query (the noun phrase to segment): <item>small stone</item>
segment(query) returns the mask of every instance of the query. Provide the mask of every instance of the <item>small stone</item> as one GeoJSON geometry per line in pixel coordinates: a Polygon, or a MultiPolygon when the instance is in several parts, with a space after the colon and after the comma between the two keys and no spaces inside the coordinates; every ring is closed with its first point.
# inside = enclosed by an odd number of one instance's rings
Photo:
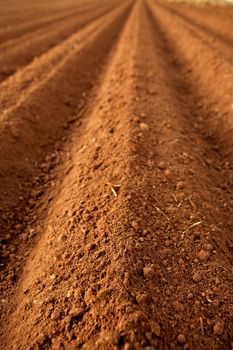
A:
{"type": "Polygon", "coordinates": [[[180,192],[176,193],[176,198],[178,202],[179,202],[185,199],[185,193],[183,192],[180,192]]]}
{"type": "Polygon", "coordinates": [[[41,332],[37,337],[36,340],[37,343],[42,344],[44,343],[47,338],[47,335],[46,334],[41,332]]]}
{"type": "Polygon", "coordinates": [[[146,339],[150,341],[152,340],[152,338],[153,334],[150,332],[146,332],[145,335],[146,339]]]}
{"type": "Polygon", "coordinates": [[[165,248],[165,247],[161,249],[160,252],[160,253],[163,257],[164,258],[172,255],[172,250],[169,248],[165,248]]]}
{"type": "Polygon", "coordinates": [[[88,306],[92,304],[93,300],[93,293],[92,288],[88,288],[85,292],[84,296],[84,300],[86,304],[87,306],[88,304],[88,306]]]}
{"type": "Polygon", "coordinates": [[[171,174],[171,171],[168,169],[165,170],[165,175],[168,176],[171,174]]]}
{"type": "Polygon", "coordinates": [[[70,316],[80,317],[85,313],[85,309],[83,308],[74,308],[70,310],[69,313],[70,316]]]}
{"type": "Polygon", "coordinates": [[[181,344],[185,344],[186,342],[186,338],[184,334],[180,333],[177,338],[178,343],[181,344]]]}
{"type": "Polygon", "coordinates": [[[202,250],[197,254],[199,255],[197,255],[200,261],[207,261],[209,259],[210,253],[208,251],[202,250]]]}
{"type": "Polygon", "coordinates": [[[29,229],[28,237],[29,239],[33,238],[36,234],[35,229],[29,229]]]}
{"type": "Polygon", "coordinates": [[[151,267],[147,266],[143,268],[143,274],[146,279],[151,279],[155,276],[155,272],[154,271],[151,267]]]}
{"type": "Polygon", "coordinates": [[[190,292],[189,294],[188,292],[187,299],[191,300],[189,299],[192,299],[194,297],[193,293],[190,292]]]}
{"type": "Polygon", "coordinates": [[[205,161],[207,165],[211,165],[213,163],[211,159],[207,158],[206,157],[205,161]]]}
{"type": "Polygon", "coordinates": [[[213,249],[213,245],[209,243],[208,244],[207,243],[205,247],[207,251],[211,252],[213,249]]]}
{"type": "Polygon", "coordinates": [[[181,257],[178,261],[178,264],[181,265],[185,265],[185,263],[183,259],[181,257]]]}
{"type": "Polygon", "coordinates": [[[133,118],[133,121],[136,123],[140,123],[140,118],[136,116],[136,117],[133,118]]]}
{"type": "Polygon", "coordinates": [[[176,185],[176,189],[178,190],[182,190],[183,189],[185,185],[183,181],[179,181],[176,185]]]}
{"type": "Polygon", "coordinates": [[[50,316],[52,320],[59,320],[61,315],[60,311],[59,310],[55,310],[51,315],[52,316],[50,316]]]}
{"type": "Polygon", "coordinates": [[[151,322],[151,329],[154,334],[158,337],[162,336],[161,335],[161,330],[160,326],[157,322],[153,322],[152,324],[151,322]]]}
{"type": "Polygon", "coordinates": [[[161,283],[164,284],[167,282],[166,278],[165,277],[161,277],[160,280],[161,283]]]}
{"type": "Polygon", "coordinates": [[[21,238],[24,242],[25,241],[30,237],[28,237],[28,233],[23,233],[25,234],[22,234],[21,238]]]}
{"type": "Polygon", "coordinates": [[[137,294],[136,296],[136,300],[139,304],[143,304],[147,302],[148,300],[148,294],[146,293],[140,293],[142,294],[137,294]]]}
{"type": "Polygon", "coordinates": [[[166,166],[165,167],[165,163],[166,162],[162,161],[158,163],[158,168],[162,170],[164,170],[166,166]]]}
{"type": "Polygon", "coordinates": [[[136,221],[132,221],[131,224],[131,225],[134,229],[138,229],[139,227],[138,223],[136,221]]]}
{"type": "Polygon", "coordinates": [[[18,233],[22,232],[24,227],[23,226],[22,224],[17,224],[16,226],[15,224],[15,229],[18,233]]]}
{"type": "Polygon", "coordinates": [[[148,124],[144,123],[140,123],[140,128],[143,130],[148,130],[149,128],[148,124]]]}
{"type": "Polygon", "coordinates": [[[60,241],[65,242],[67,239],[68,238],[66,234],[64,234],[64,233],[60,235],[58,239],[60,241]]]}
{"type": "Polygon", "coordinates": [[[213,300],[211,305],[215,307],[219,307],[220,303],[220,301],[216,299],[214,300],[213,300]]]}
{"type": "Polygon", "coordinates": [[[224,330],[224,322],[222,321],[217,321],[214,326],[214,329],[213,327],[214,334],[218,335],[222,335],[224,330]]]}
{"type": "Polygon", "coordinates": [[[82,218],[83,222],[87,222],[91,220],[92,219],[92,215],[88,213],[84,213],[82,216],[82,218]]]}
{"type": "Polygon", "coordinates": [[[69,290],[66,295],[67,298],[69,298],[73,295],[73,291],[71,290],[69,290]]]}
{"type": "Polygon", "coordinates": [[[193,281],[196,283],[200,282],[202,278],[201,279],[201,275],[197,272],[192,276],[193,281]]]}

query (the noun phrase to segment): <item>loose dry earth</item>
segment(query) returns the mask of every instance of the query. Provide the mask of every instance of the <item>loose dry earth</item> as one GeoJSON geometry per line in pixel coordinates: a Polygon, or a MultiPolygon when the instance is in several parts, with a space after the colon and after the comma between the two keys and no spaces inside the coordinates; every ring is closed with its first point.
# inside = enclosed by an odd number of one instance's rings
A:
{"type": "Polygon", "coordinates": [[[173,4],[153,0],[99,1],[66,0],[53,1],[5,0],[0,3],[0,202],[1,294],[1,349],[148,349],[233,349],[232,231],[233,227],[233,8],[211,6],[197,7],[185,4],[173,4]]]}

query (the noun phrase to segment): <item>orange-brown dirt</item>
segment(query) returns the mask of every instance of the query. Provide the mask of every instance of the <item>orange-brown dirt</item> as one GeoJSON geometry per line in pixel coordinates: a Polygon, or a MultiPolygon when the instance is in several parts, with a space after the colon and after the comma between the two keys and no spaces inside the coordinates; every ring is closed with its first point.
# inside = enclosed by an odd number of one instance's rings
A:
{"type": "Polygon", "coordinates": [[[232,282],[233,218],[233,8],[207,5],[202,7],[151,0],[57,1],[2,0],[0,4],[0,179],[1,317],[0,348],[6,350],[63,349],[121,349],[126,350],[183,349],[198,350],[233,349],[233,286],[232,282]]]}

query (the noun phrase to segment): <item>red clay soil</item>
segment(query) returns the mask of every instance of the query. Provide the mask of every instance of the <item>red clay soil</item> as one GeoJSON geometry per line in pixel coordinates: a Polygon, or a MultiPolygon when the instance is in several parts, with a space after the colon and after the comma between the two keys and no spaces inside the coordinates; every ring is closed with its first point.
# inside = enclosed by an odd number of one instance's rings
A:
{"type": "Polygon", "coordinates": [[[2,81],[10,75],[14,74],[16,71],[28,64],[39,56],[64,40],[97,18],[111,10],[118,3],[115,1],[108,3],[103,2],[96,9],[96,5],[92,4],[92,8],[87,9],[83,6],[79,6],[78,9],[71,9],[68,11],[63,11],[59,16],[55,14],[49,16],[44,16],[36,14],[39,18],[38,20],[35,18],[29,22],[25,22],[14,25],[14,24],[6,28],[0,29],[0,38],[3,37],[2,43],[0,43],[0,81],[2,81]]]}
{"type": "Polygon", "coordinates": [[[232,282],[233,176],[233,20],[233,8],[207,5],[203,7],[146,0],[105,2],[59,1],[57,9],[50,11],[54,3],[21,1],[5,3],[4,12],[10,23],[10,28],[0,27],[1,44],[5,49],[0,52],[2,80],[0,87],[0,180],[1,318],[0,347],[5,350],[68,349],[187,349],[233,349],[233,286],[232,282]],[[9,56],[15,69],[2,68],[7,67],[9,56]]]}

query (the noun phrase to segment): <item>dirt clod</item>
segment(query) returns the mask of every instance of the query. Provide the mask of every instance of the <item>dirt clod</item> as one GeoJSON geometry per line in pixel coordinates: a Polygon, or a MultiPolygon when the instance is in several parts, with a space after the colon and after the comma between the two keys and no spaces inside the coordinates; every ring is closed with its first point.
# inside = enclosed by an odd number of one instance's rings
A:
{"type": "Polygon", "coordinates": [[[176,190],[179,190],[177,191],[184,189],[185,185],[186,184],[182,181],[178,181],[180,182],[177,182],[176,186],[176,190]]]}
{"type": "Polygon", "coordinates": [[[162,336],[161,335],[161,329],[160,325],[156,322],[153,322],[151,325],[151,329],[154,334],[158,337],[162,336]]]}
{"type": "Polygon", "coordinates": [[[214,333],[215,334],[219,336],[223,334],[224,330],[224,322],[222,321],[217,321],[214,325],[213,329],[214,333]]]}
{"type": "Polygon", "coordinates": [[[206,261],[208,260],[210,255],[209,251],[202,250],[197,254],[199,255],[197,255],[200,261],[206,261]]]}
{"type": "Polygon", "coordinates": [[[136,295],[136,300],[139,304],[143,304],[147,302],[149,297],[147,293],[140,293],[136,295]]]}
{"type": "Polygon", "coordinates": [[[180,333],[177,337],[177,340],[179,344],[185,344],[186,342],[186,338],[184,334],[180,333]]]}
{"type": "Polygon", "coordinates": [[[197,272],[193,274],[192,279],[195,283],[197,283],[201,281],[202,279],[202,277],[200,273],[198,272],[197,272]]]}
{"type": "Polygon", "coordinates": [[[142,130],[148,130],[149,129],[149,125],[146,123],[140,123],[140,125],[139,125],[142,130]]]}
{"type": "Polygon", "coordinates": [[[145,278],[149,280],[149,279],[153,279],[155,277],[155,273],[154,269],[149,266],[147,266],[143,268],[143,274],[145,278]]]}

